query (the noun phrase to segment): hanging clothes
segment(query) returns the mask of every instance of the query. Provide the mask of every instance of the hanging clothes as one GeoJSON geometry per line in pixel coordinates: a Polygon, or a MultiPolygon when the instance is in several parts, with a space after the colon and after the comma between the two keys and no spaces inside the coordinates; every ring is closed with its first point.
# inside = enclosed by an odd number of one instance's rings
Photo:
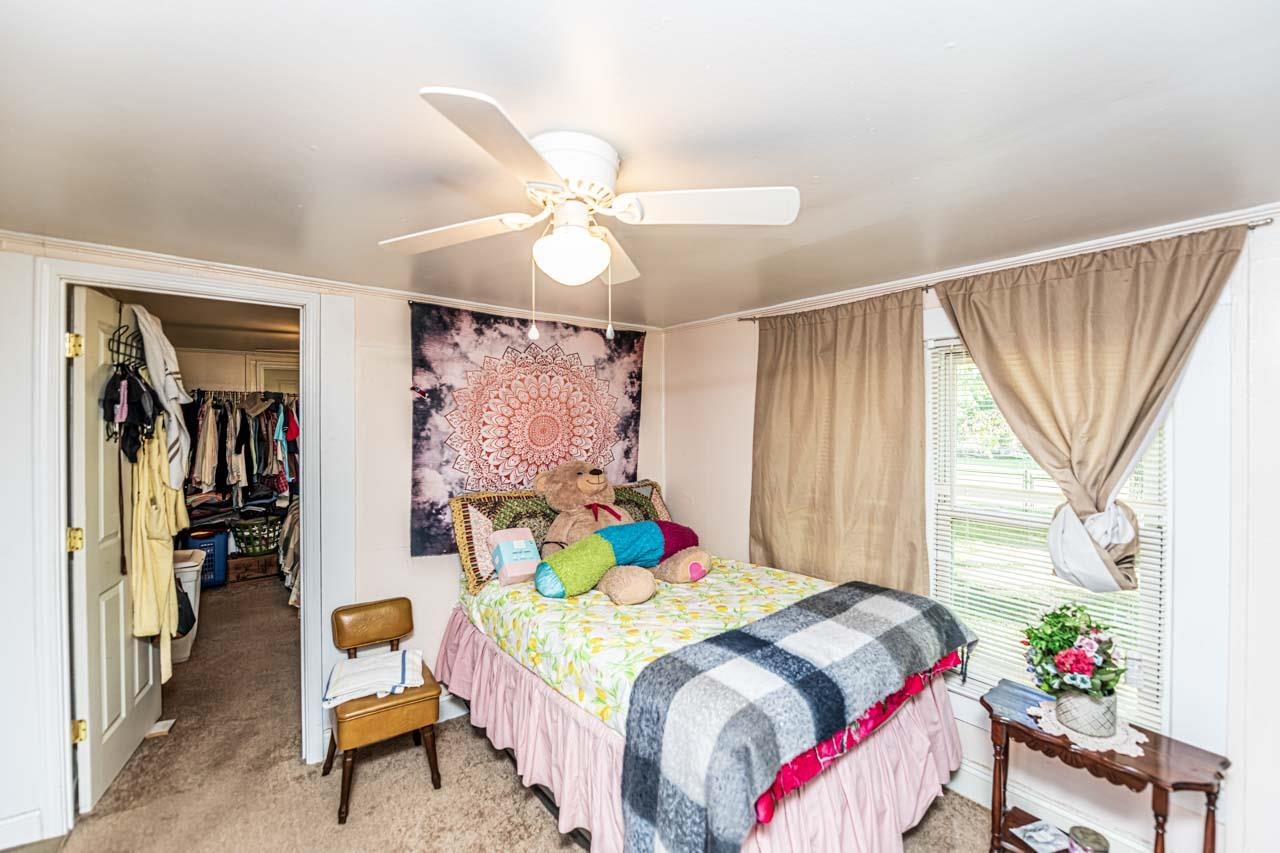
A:
{"type": "Polygon", "coordinates": [[[181,409],[182,404],[191,402],[191,398],[184,389],[175,349],[165,335],[160,320],[139,305],[129,305],[135,315],[139,332],[142,334],[148,378],[167,414],[166,427],[168,482],[173,489],[181,489],[186,479],[191,440],[186,428],[181,409]]]}
{"type": "Polygon", "coordinates": [[[227,474],[226,483],[235,507],[243,506],[243,489],[250,485],[242,444],[240,438],[242,427],[241,422],[243,411],[232,403],[226,406],[226,430],[222,440],[227,463],[227,474]]]}
{"type": "Polygon", "coordinates": [[[194,424],[193,441],[194,453],[184,502],[191,520],[198,529],[232,529],[246,519],[284,516],[277,554],[292,605],[300,607],[301,585],[301,531],[297,500],[300,474],[298,451],[300,430],[296,395],[255,392],[192,389],[195,404],[187,407],[189,422],[194,424]]]}
{"type": "Polygon", "coordinates": [[[242,456],[242,464],[244,472],[246,486],[250,485],[256,478],[256,460],[253,436],[255,432],[252,421],[245,407],[240,407],[237,411],[237,425],[235,451],[242,456]]]}
{"type": "Polygon", "coordinates": [[[301,543],[300,502],[297,497],[293,497],[290,502],[281,531],[278,546],[278,554],[280,569],[283,574],[285,585],[291,589],[289,604],[300,608],[301,592],[301,543]]]}
{"type": "Polygon", "coordinates": [[[178,607],[173,564],[173,537],[190,525],[182,491],[171,487],[168,481],[170,472],[167,441],[160,437],[168,434],[157,428],[156,434],[140,446],[132,473],[132,522],[128,568],[132,597],[133,634],[137,637],[158,636],[161,655],[161,682],[167,682],[172,675],[171,641],[177,627],[178,607]]]}
{"type": "Polygon", "coordinates": [[[267,488],[280,497],[296,492],[298,487],[298,443],[300,432],[296,397],[292,395],[265,395],[258,392],[210,391],[195,389],[192,393],[196,403],[185,407],[188,423],[194,424],[192,460],[187,492],[219,493],[234,509],[258,501],[262,489],[267,488]]]}
{"type": "Polygon", "coordinates": [[[228,423],[228,416],[225,406],[220,402],[215,402],[213,409],[214,421],[211,426],[214,432],[215,454],[215,463],[213,484],[216,490],[221,493],[228,493],[228,477],[229,473],[228,458],[226,450],[226,434],[228,423]]]}
{"type": "Polygon", "coordinates": [[[154,433],[157,415],[163,410],[156,393],[135,369],[126,364],[117,364],[112,376],[104,387],[101,399],[103,416],[106,421],[108,439],[119,440],[123,454],[128,461],[135,462],[139,446],[154,433]]]}
{"type": "Polygon", "coordinates": [[[196,444],[197,448],[192,477],[193,483],[203,491],[211,490],[216,483],[218,453],[217,436],[217,416],[214,411],[212,397],[205,396],[201,403],[199,421],[199,430],[196,444]]]}
{"type": "Polygon", "coordinates": [[[294,478],[289,466],[287,438],[288,425],[287,410],[282,402],[278,407],[274,437],[277,445],[276,452],[283,468],[283,474],[286,480],[291,482],[294,478]]]}

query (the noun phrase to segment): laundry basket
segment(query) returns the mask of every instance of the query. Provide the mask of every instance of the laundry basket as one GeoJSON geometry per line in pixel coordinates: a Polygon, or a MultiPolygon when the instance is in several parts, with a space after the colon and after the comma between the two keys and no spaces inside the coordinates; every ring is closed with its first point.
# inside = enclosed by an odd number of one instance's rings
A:
{"type": "Polygon", "coordinates": [[[186,550],[175,550],[174,555],[174,566],[176,579],[188,596],[197,620],[196,624],[185,636],[172,640],[172,662],[177,663],[185,662],[189,658],[199,625],[200,593],[203,567],[207,557],[206,551],[200,548],[186,550]]]}
{"type": "Polygon", "coordinates": [[[234,537],[239,553],[249,556],[261,556],[273,553],[277,550],[283,519],[278,517],[263,517],[239,522],[234,527],[234,537]]]}
{"type": "Polygon", "coordinates": [[[207,556],[203,564],[201,586],[205,588],[222,586],[227,582],[228,534],[227,530],[193,530],[187,534],[185,546],[189,549],[198,549],[204,551],[207,556]]]}

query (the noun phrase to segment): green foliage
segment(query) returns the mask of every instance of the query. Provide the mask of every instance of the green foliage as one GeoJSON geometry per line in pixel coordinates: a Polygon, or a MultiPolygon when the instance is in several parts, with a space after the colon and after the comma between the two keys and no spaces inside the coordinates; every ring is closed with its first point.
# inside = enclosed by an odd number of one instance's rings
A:
{"type": "Polygon", "coordinates": [[[1024,632],[1028,670],[1041,690],[1055,695],[1074,689],[1099,697],[1113,695],[1125,670],[1118,662],[1119,654],[1107,627],[1096,622],[1083,606],[1076,604],[1066,604],[1045,614],[1039,625],[1026,628],[1024,632]],[[1060,653],[1070,651],[1068,656],[1078,661],[1082,657],[1089,659],[1084,672],[1062,671],[1058,665],[1060,653]]]}
{"type": "Polygon", "coordinates": [[[996,405],[991,393],[977,372],[975,365],[960,368],[961,375],[956,383],[956,408],[959,441],[962,453],[989,458],[1000,456],[1023,456],[1021,446],[996,405]]]}

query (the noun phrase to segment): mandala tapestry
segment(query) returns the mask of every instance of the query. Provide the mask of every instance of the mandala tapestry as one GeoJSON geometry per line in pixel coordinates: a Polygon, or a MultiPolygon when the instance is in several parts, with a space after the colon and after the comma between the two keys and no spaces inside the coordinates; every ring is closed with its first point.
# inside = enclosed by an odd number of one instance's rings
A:
{"type": "Polygon", "coordinates": [[[411,553],[416,556],[456,553],[448,500],[465,492],[529,488],[537,473],[572,459],[588,460],[604,468],[612,482],[627,483],[636,478],[644,333],[619,331],[610,342],[599,329],[539,321],[540,339],[532,342],[526,335],[528,321],[433,305],[411,305],[414,401],[413,489],[411,515],[411,553]]]}

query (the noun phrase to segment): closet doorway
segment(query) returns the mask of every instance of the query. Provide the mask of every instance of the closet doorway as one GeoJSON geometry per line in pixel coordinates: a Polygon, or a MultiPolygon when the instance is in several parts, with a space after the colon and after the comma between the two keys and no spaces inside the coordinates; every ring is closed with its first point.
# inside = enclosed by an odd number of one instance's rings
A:
{"type": "Polygon", "coordinates": [[[255,729],[259,748],[297,752],[303,649],[298,608],[302,605],[301,468],[300,440],[303,429],[299,309],[116,288],[74,285],[68,292],[69,319],[83,352],[68,361],[68,510],[71,529],[82,531],[84,546],[72,551],[69,566],[72,706],[75,719],[85,721],[73,769],[78,811],[125,809],[138,776],[181,779],[239,745],[246,727],[255,729]],[[160,639],[176,627],[183,635],[169,642],[160,639]],[[156,723],[173,720],[172,728],[160,735],[156,723]]]}

